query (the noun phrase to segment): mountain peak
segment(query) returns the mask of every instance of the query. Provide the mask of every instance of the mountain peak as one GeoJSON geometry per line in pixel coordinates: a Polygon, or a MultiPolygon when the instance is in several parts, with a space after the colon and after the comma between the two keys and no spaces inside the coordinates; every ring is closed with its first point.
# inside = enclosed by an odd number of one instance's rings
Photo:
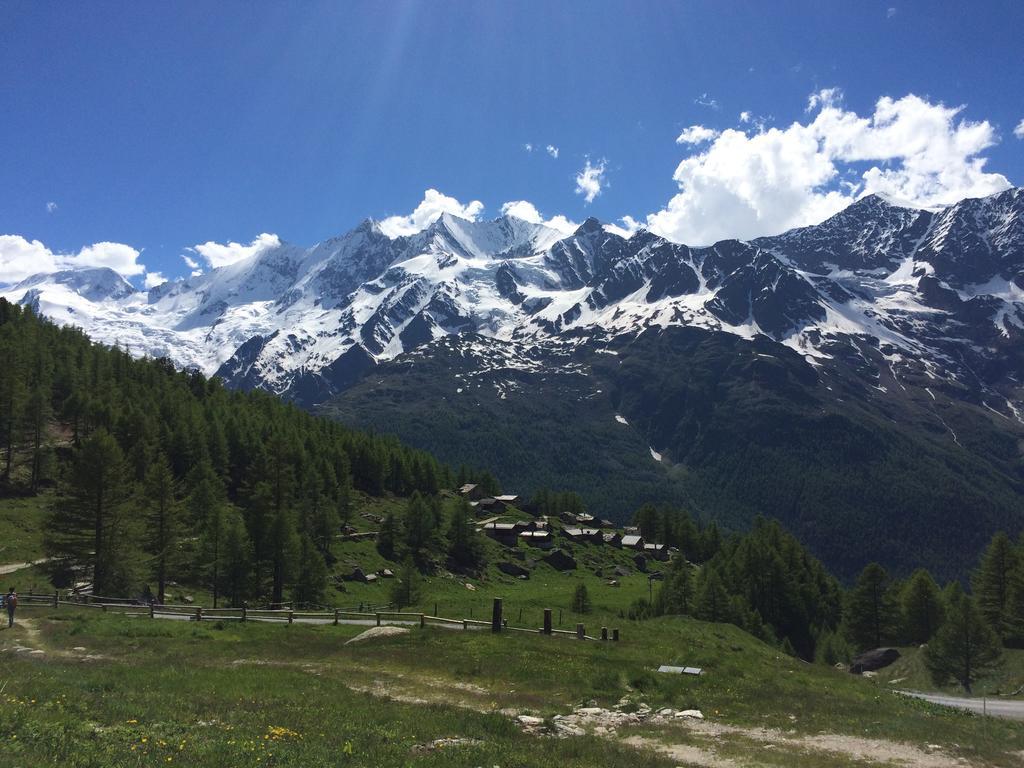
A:
{"type": "Polygon", "coordinates": [[[588,217],[577,229],[575,233],[576,235],[580,235],[593,233],[603,231],[603,225],[596,217],[588,217]]]}

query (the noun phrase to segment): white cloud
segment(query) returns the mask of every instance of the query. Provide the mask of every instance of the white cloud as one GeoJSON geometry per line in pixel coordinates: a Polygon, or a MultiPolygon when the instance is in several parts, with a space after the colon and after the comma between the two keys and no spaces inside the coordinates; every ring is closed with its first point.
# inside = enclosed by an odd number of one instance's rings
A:
{"type": "Polygon", "coordinates": [[[897,13],[897,7],[888,7],[886,14],[887,19],[894,17],[897,13]]]}
{"type": "Polygon", "coordinates": [[[749,123],[752,118],[751,112],[747,111],[742,111],[739,116],[739,123],[749,123]]]}
{"type": "Polygon", "coordinates": [[[720,106],[717,100],[709,96],[709,94],[705,92],[699,97],[694,100],[695,104],[717,110],[721,107],[720,106]]]}
{"type": "Polygon", "coordinates": [[[559,155],[559,148],[549,143],[546,147],[546,151],[552,158],[557,159],[559,155]]]}
{"type": "Polygon", "coordinates": [[[545,219],[535,206],[527,200],[505,202],[501,207],[501,214],[515,217],[534,224],[543,224],[567,235],[573,233],[580,225],[561,214],[545,219]]]}
{"type": "Polygon", "coordinates": [[[200,270],[200,264],[194,259],[187,255],[182,255],[182,258],[185,264],[192,270],[200,270]]]}
{"type": "Polygon", "coordinates": [[[683,130],[677,138],[675,143],[682,144],[700,144],[713,139],[717,137],[718,133],[716,130],[700,125],[694,125],[683,130]]]}
{"type": "Polygon", "coordinates": [[[141,252],[125,244],[106,242],[97,243],[84,247],[75,253],[61,253],[52,251],[39,240],[30,241],[20,235],[0,235],[0,283],[15,283],[35,274],[80,267],[108,267],[127,277],[143,274],[146,268],[138,261],[141,252]]]}
{"type": "Polygon", "coordinates": [[[522,146],[527,153],[532,152],[534,148],[532,143],[526,143],[522,146]]]}
{"type": "Polygon", "coordinates": [[[1004,175],[984,172],[985,158],[979,155],[998,140],[991,123],[960,120],[961,107],[947,107],[910,94],[897,100],[887,97],[878,100],[871,115],[864,117],[844,108],[838,88],[813,93],[807,104],[814,117],[781,129],[725,130],[705,150],[682,159],[673,176],[680,189],[661,211],[647,217],[647,228],[674,240],[691,244],[706,244],[728,237],[749,238],[781,232],[790,228],[819,222],[865,194],[879,193],[923,207],[946,205],[967,197],[985,196],[1010,187],[1004,175]]]}
{"type": "Polygon", "coordinates": [[[575,178],[576,185],[575,192],[584,196],[586,203],[591,203],[601,192],[603,187],[606,183],[604,176],[606,165],[604,159],[593,166],[588,158],[583,169],[579,171],[575,178]]]}
{"type": "Polygon", "coordinates": [[[144,280],[144,285],[146,289],[151,289],[166,282],[166,278],[159,272],[146,272],[144,280]]]}
{"type": "Polygon", "coordinates": [[[1019,139],[1024,139],[1024,119],[1023,117],[1014,129],[1013,134],[1019,139]]]}
{"type": "MultiPolygon", "coordinates": [[[[189,250],[200,255],[209,267],[216,268],[228,265],[259,254],[268,249],[279,246],[281,242],[276,234],[262,233],[249,244],[242,244],[235,242],[230,242],[223,244],[211,241],[193,246],[189,250]]],[[[196,261],[184,256],[187,266],[194,267],[196,261]]]]}
{"type": "Polygon", "coordinates": [[[52,213],[56,212],[58,208],[58,204],[54,201],[50,201],[46,203],[46,209],[48,213],[52,213]]]}
{"type": "Polygon", "coordinates": [[[627,239],[631,237],[637,231],[643,228],[643,223],[636,220],[631,216],[627,215],[620,218],[621,225],[612,223],[606,224],[604,226],[605,231],[611,232],[627,239]]]}
{"type": "Polygon", "coordinates": [[[443,194],[435,189],[427,189],[424,194],[424,198],[412,213],[404,216],[398,215],[389,217],[380,222],[380,228],[387,236],[392,238],[411,235],[424,230],[445,212],[474,222],[485,207],[480,201],[474,200],[464,205],[454,198],[443,194]]]}

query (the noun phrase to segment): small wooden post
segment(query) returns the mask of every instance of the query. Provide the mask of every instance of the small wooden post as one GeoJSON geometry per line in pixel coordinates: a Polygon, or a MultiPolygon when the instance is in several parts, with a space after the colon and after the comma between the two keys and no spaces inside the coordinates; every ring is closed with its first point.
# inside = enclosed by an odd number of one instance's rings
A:
{"type": "Polygon", "coordinates": [[[436,601],[434,604],[434,611],[433,615],[437,616],[439,615],[438,610],[438,605],[436,601]]]}
{"type": "Polygon", "coordinates": [[[601,640],[604,641],[608,641],[608,628],[606,627],[602,627],[601,630],[601,640]]]}
{"type": "Polygon", "coordinates": [[[196,620],[201,622],[203,617],[202,612],[202,608],[201,606],[196,608],[196,620]]]}
{"type": "Polygon", "coordinates": [[[421,613],[419,617],[420,621],[420,628],[423,629],[425,628],[425,614],[421,613]]]}
{"type": "Polygon", "coordinates": [[[294,611],[289,609],[288,614],[288,624],[292,624],[293,623],[294,615],[294,611]]]}
{"type": "Polygon", "coordinates": [[[502,598],[493,598],[492,619],[492,633],[500,633],[502,629],[502,598]]]}
{"type": "Polygon", "coordinates": [[[155,604],[152,602],[150,602],[149,607],[149,614],[151,619],[155,618],[155,604]]]}
{"type": "Polygon", "coordinates": [[[522,607],[520,607],[519,612],[518,619],[518,621],[521,625],[522,621],[522,607]]]}
{"type": "Polygon", "coordinates": [[[544,609],[543,624],[543,630],[544,634],[551,635],[552,633],[552,609],[544,609]]]}
{"type": "Polygon", "coordinates": [[[335,608],[334,613],[334,620],[333,622],[335,626],[339,625],[339,610],[335,608]]]}
{"type": "Polygon", "coordinates": [[[247,619],[247,609],[246,605],[243,604],[242,608],[241,609],[241,621],[246,623],[247,619]]]}
{"type": "Polygon", "coordinates": [[[468,621],[465,619],[462,620],[463,630],[467,630],[468,628],[468,621]]]}
{"type": "Polygon", "coordinates": [[[563,612],[561,608],[559,611],[559,617],[558,626],[560,627],[562,626],[563,618],[563,612]]]}
{"type": "Polygon", "coordinates": [[[376,619],[376,624],[378,627],[381,626],[381,617],[380,613],[375,613],[376,619]]]}
{"type": "Polygon", "coordinates": [[[53,607],[56,608],[58,607],[59,598],[59,594],[57,590],[54,591],[53,602],[53,607]]]}
{"type": "Polygon", "coordinates": [[[577,639],[581,640],[585,639],[585,631],[584,624],[580,623],[577,623],[576,628],[576,633],[577,639]]]}
{"type": "Polygon", "coordinates": [[[613,628],[612,631],[612,641],[614,642],[618,642],[619,640],[619,629],[617,628],[613,628]]]}
{"type": "Polygon", "coordinates": [[[107,605],[104,603],[100,603],[102,612],[106,612],[107,610],[107,605]]]}

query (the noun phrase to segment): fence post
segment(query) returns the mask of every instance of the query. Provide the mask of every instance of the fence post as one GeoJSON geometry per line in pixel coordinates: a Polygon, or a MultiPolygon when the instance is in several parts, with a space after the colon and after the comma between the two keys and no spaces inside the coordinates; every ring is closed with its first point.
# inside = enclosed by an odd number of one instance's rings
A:
{"type": "Polygon", "coordinates": [[[376,620],[376,626],[381,626],[381,616],[379,612],[375,614],[376,620]]]}
{"type": "Polygon", "coordinates": [[[423,629],[425,628],[425,614],[421,613],[419,617],[420,621],[420,628],[423,629]]]}
{"type": "Polygon", "coordinates": [[[53,603],[53,607],[56,608],[58,607],[59,598],[59,594],[57,590],[54,591],[53,603]]]}
{"type": "Polygon", "coordinates": [[[577,623],[576,628],[576,633],[577,639],[581,640],[585,639],[585,631],[584,624],[580,623],[577,623]]]}
{"type": "Polygon", "coordinates": [[[547,635],[552,635],[552,609],[544,609],[543,622],[543,633],[547,635]]]}
{"type": "Polygon", "coordinates": [[[608,628],[606,627],[602,627],[601,630],[601,640],[603,641],[607,641],[608,639],[608,628]]]}
{"type": "Polygon", "coordinates": [[[612,641],[614,642],[618,642],[619,640],[619,629],[617,628],[613,628],[612,633],[612,641]]]}
{"type": "Polygon", "coordinates": [[[500,633],[502,629],[502,598],[493,598],[492,619],[492,633],[500,633]]]}
{"type": "Polygon", "coordinates": [[[463,630],[467,630],[468,628],[468,621],[465,619],[462,620],[463,630]]]}
{"type": "Polygon", "coordinates": [[[339,625],[339,609],[335,609],[334,612],[334,625],[337,626],[339,625]]]}
{"type": "Polygon", "coordinates": [[[241,621],[246,623],[247,619],[247,608],[244,604],[241,609],[241,621]]]}
{"type": "Polygon", "coordinates": [[[196,620],[201,622],[203,618],[202,613],[202,607],[200,606],[196,608],[196,620]]]}
{"type": "Polygon", "coordinates": [[[292,624],[293,623],[294,611],[289,609],[288,614],[288,624],[292,624]]]}
{"type": "Polygon", "coordinates": [[[107,611],[107,607],[105,603],[101,603],[101,610],[102,612],[106,612],[107,611]]]}
{"type": "Polygon", "coordinates": [[[153,619],[155,618],[155,609],[154,604],[151,600],[149,607],[149,610],[150,618],[153,619]]]}

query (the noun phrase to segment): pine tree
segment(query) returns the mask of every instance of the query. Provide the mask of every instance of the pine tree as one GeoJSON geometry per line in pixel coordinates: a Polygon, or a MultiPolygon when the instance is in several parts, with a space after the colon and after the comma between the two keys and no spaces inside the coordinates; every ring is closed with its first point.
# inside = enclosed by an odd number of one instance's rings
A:
{"type": "Polygon", "coordinates": [[[456,501],[452,511],[449,523],[447,537],[447,550],[450,561],[458,567],[467,568],[476,568],[483,564],[484,550],[483,543],[474,523],[472,509],[465,499],[460,498],[456,501]]]}
{"type": "Polygon", "coordinates": [[[376,541],[377,550],[383,557],[389,560],[394,560],[396,556],[400,538],[402,532],[397,518],[394,513],[389,511],[381,522],[376,541]]]}
{"type": "Polygon", "coordinates": [[[864,568],[848,598],[845,621],[847,635],[851,643],[858,649],[875,648],[892,639],[898,622],[898,611],[892,591],[888,574],[882,566],[876,563],[872,563],[864,568]]]}
{"type": "Polygon", "coordinates": [[[916,644],[927,643],[942,623],[944,606],[938,586],[926,569],[917,569],[902,589],[901,602],[903,633],[907,641],[916,644]]]}
{"type": "Polygon", "coordinates": [[[434,549],[438,530],[435,505],[426,499],[418,491],[413,493],[407,505],[404,520],[404,544],[403,553],[412,556],[417,563],[422,565],[425,561],[428,553],[434,549]]]}
{"type": "MultiPolygon", "coordinates": [[[[16,331],[11,324],[0,325],[0,436],[4,453],[3,470],[3,480],[10,483],[14,457],[14,447],[20,420],[28,394],[25,384],[25,372],[22,362],[22,346],[15,335],[16,331]]],[[[12,306],[3,301],[4,306],[12,306]]]]}
{"type": "Polygon", "coordinates": [[[47,555],[64,560],[71,568],[84,567],[92,571],[94,594],[104,596],[128,595],[137,585],[137,557],[132,545],[134,538],[129,516],[130,487],[126,481],[123,454],[115,439],[105,429],[98,429],[77,449],[69,481],[62,497],[55,505],[47,521],[45,533],[45,547],[47,555]]]}
{"type": "Polygon", "coordinates": [[[271,542],[270,550],[272,583],[271,602],[273,606],[280,606],[283,602],[284,591],[287,583],[291,580],[295,571],[300,548],[300,541],[292,518],[288,510],[282,509],[276,514],[272,523],[270,532],[271,542]]]}
{"type": "Polygon", "coordinates": [[[961,592],[953,597],[951,604],[947,606],[945,621],[925,650],[925,662],[936,684],[941,686],[951,679],[957,681],[969,694],[973,684],[983,672],[997,662],[1001,654],[1001,647],[997,633],[987,625],[983,616],[972,600],[961,592]]]}
{"type": "Polygon", "coordinates": [[[391,601],[397,610],[418,604],[421,600],[422,590],[419,572],[411,557],[407,557],[403,562],[396,577],[391,586],[391,601]]]}
{"type": "Polygon", "coordinates": [[[1001,639],[1005,639],[1010,632],[1013,621],[1009,606],[1012,575],[1019,564],[1018,556],[1013,545],[1005,533],[1000,532],[994,536],[982,557],[980,565],[972,580],[972,588],[977,601],[977,607],[984,619],[1001,639]]]}
{"type": "Polygon", "coordinates": [[[670,564],[663,585],[656,595],[654,609],[657,614],[689,614],[693,611],[694,589],[691,564],[681,555],[676,555],[670,564]]]}
{"type": "Polygon", "coordinates": [[[154,574],[157,581],[157,603],[164,604],[169,561],[172,557],[179,533],[179,513],[178,490],[166,458],[160,455],[151,463],[145,477],[143,491],[147,510],[146,523],[145,551],[153,558],[154,574]]]}
{"type": "Polygon", "coordinates": [[[700,619],[712,622],[727,622],[732,621],[732,615],[730,599],[721,579],[716,571],[705,567],[697,589],[694,615],[700,619]]]}
{"type": "Polygon", "coordinates": [[[300,606],[321,607],[325,599],[327,576],[327,567],[321,552],[309,535],[301,536],[299,555],[299,564],[292,595],[293,601],[300,606]]]}
{"type": "Polygon", "coordinates": [[[243,604],[249,592],[252,564],[252,548],[242,518],[237,512],[232,510],[229,514],[224,530],[223,557],[223,589],[232,607],[238,607],[243,604]]]}

